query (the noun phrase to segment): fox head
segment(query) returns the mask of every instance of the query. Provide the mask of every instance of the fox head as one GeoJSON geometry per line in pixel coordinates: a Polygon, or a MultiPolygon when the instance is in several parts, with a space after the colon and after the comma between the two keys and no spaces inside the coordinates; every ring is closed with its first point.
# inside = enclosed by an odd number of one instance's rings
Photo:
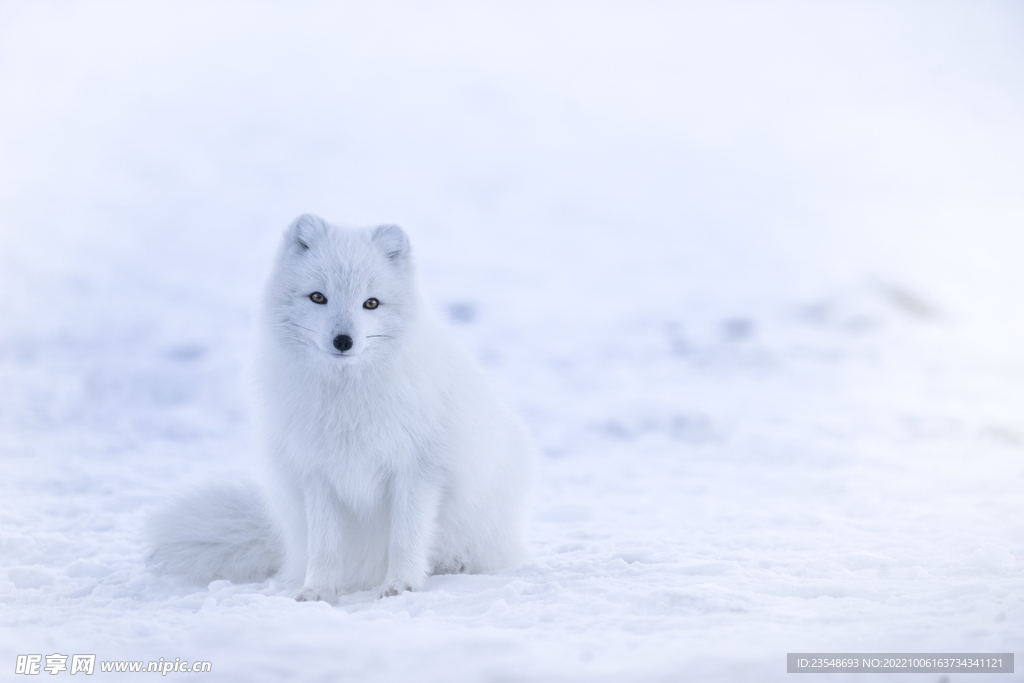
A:
{"type": "Polygon", "coordinates": [[[294,221],[285,233],[267,291],[268,316],[280,339],[296,342],[300,349],[342,364],[356,362],[360,357],[378,355],[399,340],[404,328],[414,317],[416,306],[413,270],[408,238],[399,226],[383,225],[368,229],[349,229],[336,227],[313,215],[303,215],[294,221]]]}

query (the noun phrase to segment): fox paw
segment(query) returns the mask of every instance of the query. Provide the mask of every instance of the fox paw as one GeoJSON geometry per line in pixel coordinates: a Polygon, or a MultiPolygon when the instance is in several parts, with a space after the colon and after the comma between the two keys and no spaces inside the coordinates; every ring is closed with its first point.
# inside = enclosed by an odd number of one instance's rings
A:
{"type": "Polygon", "coordinates": [[[396,596],[406,591],[411,591],[412,589],[411,585],[407,582],[399,579],[385,583],[379,590],[378,597],[381,598],[396,596]]]}
{"type": "Polygon", "coordinates": [[[324,601],[333,604],[337,602],[337,598],[335,592],[328,589],[317,589],[309,587],[304,587],[296,593],[294,597],[297,602],[309,602],[324,601]]]}
{"type": "Polygon", "coordinates": [[[432,573],[436,575],[455,574],[465,573],[466,569],[466,564],[457,559],[450,559],[436,564],[432,573]]]}

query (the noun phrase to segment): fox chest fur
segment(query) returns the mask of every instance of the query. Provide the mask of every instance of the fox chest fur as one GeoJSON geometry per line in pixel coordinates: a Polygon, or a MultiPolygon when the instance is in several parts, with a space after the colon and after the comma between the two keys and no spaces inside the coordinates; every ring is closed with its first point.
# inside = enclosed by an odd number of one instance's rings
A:
{"type": "Polygon", "coordinates": [[[443,398],[435,387],[414,387],[400,381],[389,381],[388,375],[395,373],[345,368],[341,372],[302,377],[298,368],[292,368],[292,381],[277,387],[298,392],[292,401],[278,401],[279,415],[266,415],[273,426],[274,467],[301,486],[314,479],[326,482],[337,494],[341,503],[360,515],[375,510],[390,496],[390,489],[399,479],[435,476],[444,466],[443,457],[448,416],[443,398]]]}

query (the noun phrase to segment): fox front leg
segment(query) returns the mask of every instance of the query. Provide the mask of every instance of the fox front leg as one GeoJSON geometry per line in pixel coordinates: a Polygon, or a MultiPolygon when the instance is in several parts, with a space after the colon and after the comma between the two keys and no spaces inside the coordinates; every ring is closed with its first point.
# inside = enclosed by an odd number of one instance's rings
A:
{"type": "Polygon", "coordinates": [[[337,580],[341,573],[343,557],[342,548],[342,509],[336,495],[327,485],[309,486],[305,493],[304,505],[307,533],[306,556],[306,571],[303,587],[294,597],[299,601],[315,601],[322,600],[332,604],[337,603],[337,580]]]}
{"type": "Polygon", "coordinates": [[[391,493],[390,508],[390,533],[388,545],[388,568],[385,581],[379,589],[379,598],[398,595],[405,591],[421,589],[430,570],[428,552],[435,534],[440,496],[440,490],[437,485],[422,478],[418,478],[394,486],[391,493]]]}

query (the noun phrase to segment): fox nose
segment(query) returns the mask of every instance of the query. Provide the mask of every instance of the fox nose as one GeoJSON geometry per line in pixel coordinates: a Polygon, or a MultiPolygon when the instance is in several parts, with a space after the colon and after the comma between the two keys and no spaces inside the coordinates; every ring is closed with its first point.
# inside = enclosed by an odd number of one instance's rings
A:
{"type": "Polygon", "coordinates": [[[349,350],[353,345],[353,341],[351,337],[347,335],[339,335],[334,338],[333,343],[335,348],[342,352],[349,350]]]}

